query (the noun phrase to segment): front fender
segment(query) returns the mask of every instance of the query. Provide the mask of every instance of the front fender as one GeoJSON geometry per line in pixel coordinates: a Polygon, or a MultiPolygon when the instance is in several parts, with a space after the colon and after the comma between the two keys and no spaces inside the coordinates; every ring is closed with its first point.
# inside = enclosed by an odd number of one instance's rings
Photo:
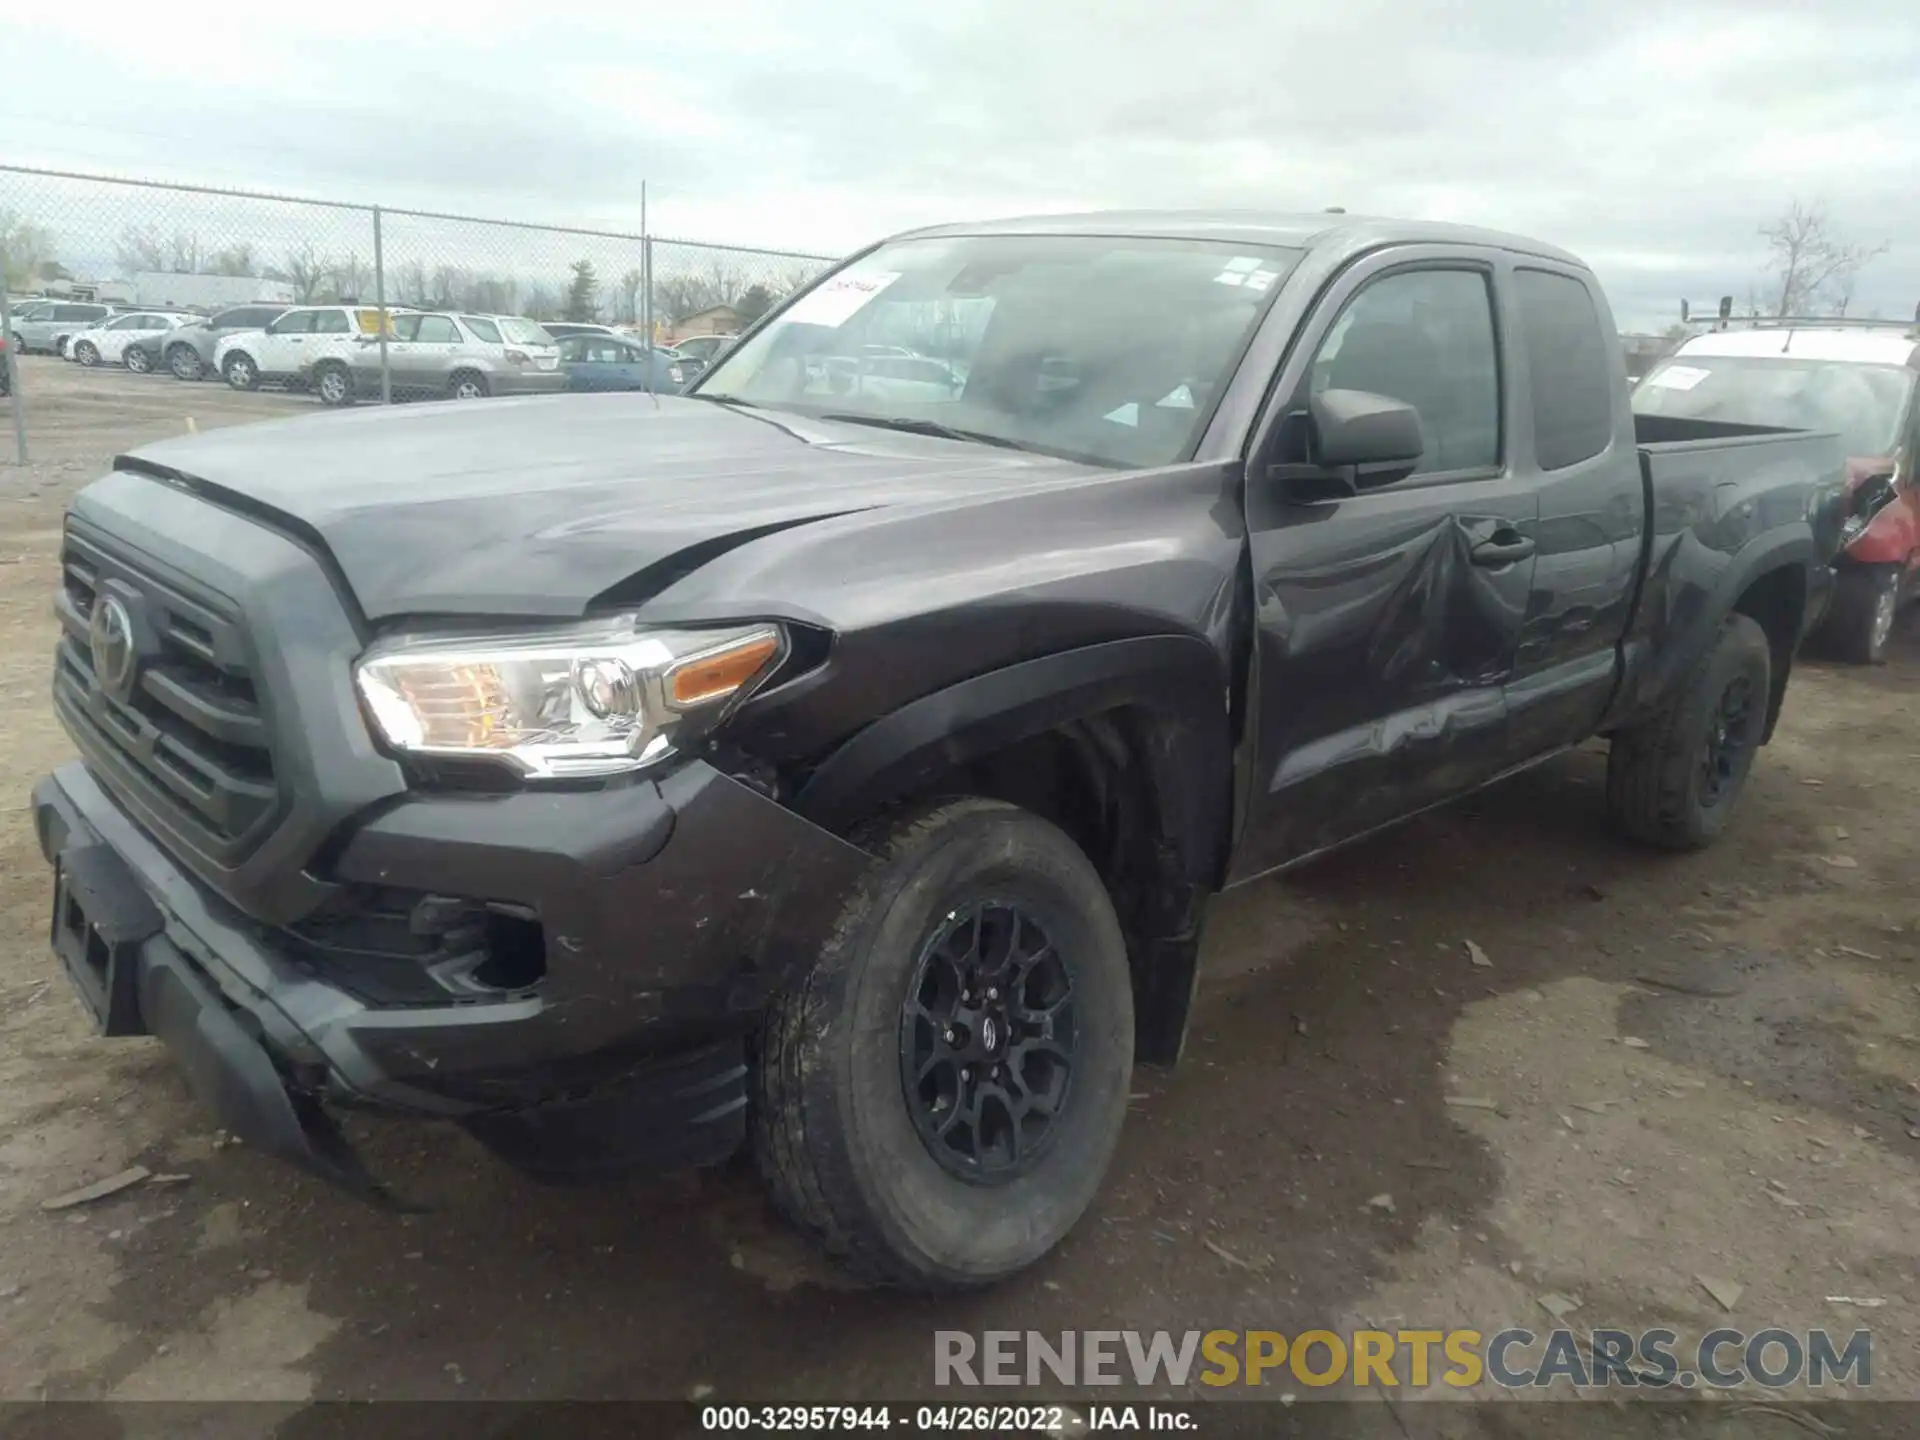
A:
{"type": "Polygon", "coordinates": [[[826,758],[794,799],[797,813],[835,832],[920,789],[945,771],[1063,725],[1123,708],[1139,709],[1161,720],[1144,762],[1166,841],[1178,850],[1182,869],[1194,882],[1216,887],[1224,865],[1231,804],[1231,750],[1226,672],[1215,648],[1199,637],[1166,635],[1117,640],[1055,653],[965,680],[910,703],[859,731],[826,758]]]}

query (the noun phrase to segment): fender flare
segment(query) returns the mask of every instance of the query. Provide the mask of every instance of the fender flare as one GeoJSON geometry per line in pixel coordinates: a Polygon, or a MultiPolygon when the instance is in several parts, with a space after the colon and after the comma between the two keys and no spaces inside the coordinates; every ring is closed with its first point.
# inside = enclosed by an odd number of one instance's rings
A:
{"type": "MultiPolygon", "coordinates": [[[[1700,602],[1670,633],[1665,645],[1655,637],[1654,653],[1630,687],[1622,687],[1628,702],[1619,716],[1609,718],[1606,729],[1629,724],[1657,711],[1676,693],[1684,678],[1693,672],[1709,652],[1724,620],[1732,613],[1739,598],[1762,574],[1781,569],[1796,570],[1808,582],[1802,597],[1803,607],[1813,591],[1809,572],[1820,563],[1814,538],[1808,529],[1797,527],[1766,534],[1735,553],[1706,590],[1700,602]]],[[[1786,648],[1787,665],[1776,665],[1767,730],[1769,737],[1783,697],[1788,667],[1802,637],[1804,617],[1798,618],[1786,648]]]]}
{"type": "Polygon", "coordinates": [[[1100,643],[1018,663],[965,680],[911,702],[855,734],[828,757],[793,800],[799,815],[837,833],[960,764],[1076,721],[1121,711],[1145,720],[1132,728],[1128,755],[1146,771],[1141,778],[1153,825],[1151,893],[1114,895],[1126,928],[1135,995],[1135,1059],[1170,1066],[1182,1052],[1197,981],[1199,944],[1207,897],[1222,885],[1230,854],[1234,780],[1226,663],[1210,643],[1196,636],[1159,635],[1100,643]]]}
{"type": "Polygon", "coordinates": [[[981,674],[912,701],[854,734],[829,755],[794,798],[797,814],[838,833],[897,798],[908,795],[946,770],[1066,724],[1122,708],[1139,709],[1159,720],[1146,756],[1148,786],[1158,807],[1164,837],[1179,852],[1183,869],[1194,882],[1216,889],[1225,863],[1231,821],[1232,761],[1225,664],[1211,644],[1196,636],[1159,635],[1106,642],[1051,654],[981,674]]]}

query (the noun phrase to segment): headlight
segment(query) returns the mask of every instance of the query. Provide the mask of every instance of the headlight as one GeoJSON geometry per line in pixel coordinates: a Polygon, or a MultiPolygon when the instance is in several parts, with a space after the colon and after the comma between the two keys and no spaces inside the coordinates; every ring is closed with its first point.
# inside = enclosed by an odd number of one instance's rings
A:
{"type": "Polygon", "coordinates": [[[767,624],[698,630],[645,629],[624,616],[561,629],[516,634],[404,640],[371,648],[356,667],[356,685],[377,731],[393,748],[406,754],[493,759],[533,778],[600,776],[642,768],[713,725],[775,668],[786,647],[781,629],[767,624]]]}

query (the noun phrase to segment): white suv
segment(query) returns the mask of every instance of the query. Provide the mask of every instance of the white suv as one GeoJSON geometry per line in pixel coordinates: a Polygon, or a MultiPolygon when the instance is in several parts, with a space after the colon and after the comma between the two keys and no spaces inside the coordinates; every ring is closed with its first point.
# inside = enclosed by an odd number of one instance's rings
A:
{"type": "MultiPolygon", "coordinates": [[[[378,336],[380,329],[380,312],[376,307],[352,305],[300,306],[284,311],[263,330],[238,332],[222,338],[215,347],[214,364],[230,386],[239,390],[255,390],[263,381],[285,383],[303,379],[322,358],[352,356],[359,336],[378,336]]],[[[389,307],[389,316],[402,312],[389,307]]]]}

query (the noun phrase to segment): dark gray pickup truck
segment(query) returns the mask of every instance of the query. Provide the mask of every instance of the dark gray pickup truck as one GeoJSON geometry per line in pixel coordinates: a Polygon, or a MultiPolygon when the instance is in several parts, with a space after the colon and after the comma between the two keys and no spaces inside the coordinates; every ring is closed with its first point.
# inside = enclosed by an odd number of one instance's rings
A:
{"type": "Polygon", "coordinates": [[[1117,1143],[1134,1062],[1172,1063],[1181,1051],[1209,899],[1603,735],[1610,737],[1609,810],[1625,837],[1681,851],[1717,835],[1779,714],[1796,648],[1826,599],[1846,477],[1835,437],[1633,419],[1611,315],[1591,273],[1569,254],[1510,235],[1354,218],[1122,214],[924,230],[866,250],[758,325],[686,397],[574,396],[304,418],[161,442],[124,456],[74,501],[65,534],[53,700],[81,755],[34,790],[38,837],[54,872],[53,948],[107,1035],[158,1034],[221,1122],[251,1143],[381,1199],[334,1117],[353,1106],[455,1121],[509,1162],[555,1180],[716,1161],[749,1144],[783,1210],[859,1274],[928,1287],[991,1281],[1044,1255],[1089,1204],[1117,1143]]]}

